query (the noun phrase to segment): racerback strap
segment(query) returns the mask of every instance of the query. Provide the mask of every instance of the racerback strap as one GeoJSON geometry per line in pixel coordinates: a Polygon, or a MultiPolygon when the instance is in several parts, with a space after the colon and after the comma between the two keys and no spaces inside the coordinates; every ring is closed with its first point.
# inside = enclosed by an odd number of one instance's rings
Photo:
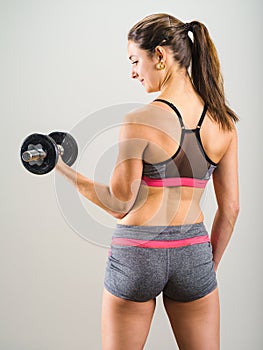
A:
{"type": "Polygon", "coordinates": [[[208,108],[207,104],[205,104],[204,107],[202,114],[199,121],[197,125],[197,129],[198,128],[200,129],[204,119],[206,113],[208,108]]]}
{"type": "Polygon", "coordinates": [[[177,115],[180,122],[181,126],[183,129],[185,128],[182,117],[178,109],[170,102],[166,100],[162,99],[156,99],[153,101],[157,101],[162,102],[166,104],[172,108],[174,110],[177,115]]]}
{"type": "MultiPolygon", "coordinates": [[[[162,99],[156,99],[153,101],[157,101],[162,102],[166,104],[172,108],[174,110],[178,117],[182,128],[185,129],[185,128],[182,117],[178,109],[170,102],[166,100],[162,99]]],[[[200,129],[207,111],[208,107],[206,103],[204,106],[204,108],[202,114],[198,122],[197,127],[199,129],[200,129]]]]}

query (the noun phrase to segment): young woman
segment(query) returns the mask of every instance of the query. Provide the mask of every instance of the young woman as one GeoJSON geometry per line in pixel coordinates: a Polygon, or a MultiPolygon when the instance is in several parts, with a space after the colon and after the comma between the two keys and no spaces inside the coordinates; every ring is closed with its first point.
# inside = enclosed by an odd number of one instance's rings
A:
{"type": "Polygon", "coordinates": [[[167,14],[155,14],[145,18],[133,26],[128,35],[128,53],[132,66],[132,77],[141,82],[147,92],[160,92],[159,97],[148,105],[125,116],[120,132],[118,159],[109,186],[99,184],[83,176],[59,161],[57,169],[76,185],[78,190],[88,199],[118,219],[113,238],[106,271],[102,313],[102,337],[104,350],[139,350],[143,349],[149,330],[155,307],[156,296],[162,293],[165,307],[179,348],[183,350],[219,350],[219,303],[216,273],[218,266],[231,235],[239,210],[237,156],[237,134],[234,124],[238,119],[234,112],[226,105],[219,62],[215,47],[204,24],[197,21],[185,23],[167,14]],[[218,205],[210,235],[206,230],[200,202],[206,183],[212,175],[218,205]]]}

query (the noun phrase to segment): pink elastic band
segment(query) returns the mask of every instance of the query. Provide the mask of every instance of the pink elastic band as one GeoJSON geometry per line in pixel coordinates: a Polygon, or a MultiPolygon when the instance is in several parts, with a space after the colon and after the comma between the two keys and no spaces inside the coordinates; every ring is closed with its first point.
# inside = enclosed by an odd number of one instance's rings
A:
{"type": "Polygon", "coordinates": [[[142,183],[143,183],[149,186],[156,187],[175,187],[182,186],[200,188],[205,188],[206,184],[207,184],[208,180],[202,180],[191,178],[169,178],[157,179],[149,178],[143,175],[142,179],[142,183]]]}
{"type": "Polygon", "coordinates": [[[206,236],[198,236],[196,237],[179,240],[146,240],[148,241],[143,240],[124,238],[113,238],[112,241],[112,245],[127,246],[138,246],[142,248],[176,248],[191,245],[203,243],[206,243],[210,241],[209,236],[205,235],[206,236]]]}

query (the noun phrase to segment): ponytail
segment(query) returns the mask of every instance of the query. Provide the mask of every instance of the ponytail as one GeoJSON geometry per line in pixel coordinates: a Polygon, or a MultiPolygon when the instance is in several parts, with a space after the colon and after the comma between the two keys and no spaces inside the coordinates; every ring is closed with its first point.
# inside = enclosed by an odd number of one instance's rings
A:
{"type": "Polygon", "coordinates": [[[239,119],[233,110],[228,107],[225,102],[225,98],[223,80],[220,69],[220,64],[216,49],[204,24],[197,21],[194,21],[189,24],[187,22],[188,29],[193,32],[192,56],[191,75],[194,86],[197,91],[207,105],[212,118],[221,125],[223,129],[231,130],[233,129],[233,125],[232,121],[237,122],[239,119]]]}

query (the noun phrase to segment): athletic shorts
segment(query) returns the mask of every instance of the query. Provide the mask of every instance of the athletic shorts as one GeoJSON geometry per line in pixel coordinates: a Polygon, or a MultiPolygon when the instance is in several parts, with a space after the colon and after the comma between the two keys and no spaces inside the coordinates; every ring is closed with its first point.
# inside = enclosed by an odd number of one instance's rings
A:
{"type": "Polygon", "coordinates": [[[141,302],[147,301],[156,297],[161,293],[174,300],[180,302],[188,302],[201,298],[213,291],[217,286],[211,243],[206,229],[204,223],[197,223],[197,224],[174,226],[143,226],[117,225],[113,235],[106,268],[104,284],[106,289],[115,296],[129,300],[141,302]]]}

